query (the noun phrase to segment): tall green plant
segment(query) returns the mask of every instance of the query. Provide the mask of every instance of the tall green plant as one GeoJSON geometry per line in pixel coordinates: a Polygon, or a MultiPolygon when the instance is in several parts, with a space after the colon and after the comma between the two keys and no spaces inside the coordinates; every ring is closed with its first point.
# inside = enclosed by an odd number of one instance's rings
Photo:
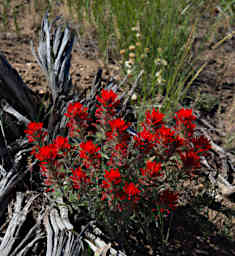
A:
{"type": "Polygon", "coordinates": [[[150,98],[154,98],[158,94],[165,95],[164,109],[168,110],[174,107],[183,96],[183,92],[186,80],[193,76],[190,55],[190,51],[193,40],[192,27],[192,5],[182,0],[177,1],[171,0],[167,1],[159,0],[125,0],[121,1],[111,0],[78,1],[80,2],[70,0],[70,4],[75,4],[78,12],[78,17],[82,18],[86,17],[88,22],[95,28],[100,49],[106,61],[110,58],[121,59],[120,50],[128,50],[130,46],[139,44],[136,51],[131,53],[127,51],[122,56],[122,67],[124,73],[131,72],[133,81],[142,69],[145,71],[142,77],[141,86],[139,93],[140,101],[146,103],[150,98]],[[157,59],[163,59],[167,65],[164,66],[156,64],[157,59]],[[131,63],[132,67],[127,69],[125,62],[130,61],[130,56],[132,56],[131,63]]]}

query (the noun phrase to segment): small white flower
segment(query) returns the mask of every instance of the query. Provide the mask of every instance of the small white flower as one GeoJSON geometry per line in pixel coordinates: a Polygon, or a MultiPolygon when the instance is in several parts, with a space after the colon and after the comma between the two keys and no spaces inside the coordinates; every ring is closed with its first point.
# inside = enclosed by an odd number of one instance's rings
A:
{"type": "Polygon", "coordinates": [[[130,69],[128,69],[127,72],[128,75],[131,74],[132,70],[130,69]]]}
{"type": "Polygon", "coordinates": [[[156,74],[156,77],[160,78],[158,77],[161,77],[162,70],[158,70],[160,71],[156,72],[155,76],[156,74]]]}
{"type": "Polygon", "coordinates": [[[132,64],[128,61],[124,61],[126,62],[124,64],[125,68],[130,69],[132,68],[132,64]]]}
{"type": "Polygon", "coordinates": [[[137,101],[137,95],[134,93],[131,98],[131,100],[135,101],[136,99],[137,101]]]}
{"type": "Polygon", "coordinates": [[[138,27],[132,27],[131,30],[134,31],[138,31],[138,27]]]}

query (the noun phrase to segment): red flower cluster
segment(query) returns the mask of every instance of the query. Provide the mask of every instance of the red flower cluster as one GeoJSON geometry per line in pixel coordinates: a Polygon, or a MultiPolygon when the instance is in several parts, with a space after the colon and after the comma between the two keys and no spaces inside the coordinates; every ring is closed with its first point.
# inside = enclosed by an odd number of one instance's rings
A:
{"type": "MultiPolygon", "coordinates": [[[[61,164],[58,159],[65,158],[68,152],[71,148],[70,143],[69,145],[68,139],[61,136],[57,136],[54,141],[53,143],[46,145],[40,146],[42,138],[44,139],[46,137],[47,133],[42,131],[42,125],[40,122],[39,125],[36,123],[32,123],[28,126],[28,130],[24,131],[28,134],[30,134],[30,137],[28,137],[29,141],[32,142],[36,143],[31,153],[37,159],[40,161],[40,168],[42,175],[46,178],[44,182],[47,186],[51,186],[54,185],[53,176],[57,178],[58,177],[64,177],[65,172],[61,172],[55,171],[53,175],[50,169],[52,166],[56,171],[61,165],[61,164]]],[[[49,188],[48,191],[50,190],[49,188]]]]}
{"type": "Polygon", "coordinates": [[[157,163],[152,161],[147,161],[146,166],[146,168],[145,169],[141,168],[141,172],[143,176],[146,176],[150,178],[158,177],[162,175],[160,172],[161,168],[161,163],[157,163]]]}
{"type": "Polygon", "coordinates": [[[124,120],[120,118],[116,118],[118,119],[114,119],[109,121],[108,122],[110,126],[112,131],[111,132],[107,132],[106,134],[109,140],[111,140],[115,137],[124,133],[128,127],[128,126],[124,120]]]}
{"type": "Polygon", "coordinates": [[[149,110],[147,110],[145,116],[146,114],[146,122],[148,126],[154,128],[152,129],[156,129],[160,127],[163,123],[163,119],[165,115],[164,114],[159,112],[159,110],[156,111],[154,108],[151,113],[149,110]]]}
{"type": "Polygon", "coordinates": [[[118,97],[116,93],[115,94],[112,90],[108,90],[102,89],[101,94],[101,95],[96,97],[96,98],[98,102],[96,111],[95,115],[97,119],[96,122],[101,124],[104,125],[110,120],[112,120],[115,114],[116,108],[120,103],[120,101],[116,98],[118,97]]]}
{"type": "Polygon", "coordinates": [[[72,176],[70,177],[73,183],[73,187],[76,189],[80,189],[81,188],[81,184],[85,183],[84,184],[86,185],[90,183],[90,179],[82,169],[83,168],[79,167],[74,170],[73,168],[72,171],[72,176]]]}
{"type": "Polygon", "coordinates": [[[44,140],[44,138],[47,134],[45,131],[44,133],[42,132],[43,124],[44,123],[40,123],[32,122],[30,124],[29,122],[27,129],[24,131],[27,137],[29,142],[31,143],[32,142],[36,142],[36,140],[41,138],[41,140],[44,140]]]}
{"type": "Polygon", "coordinates": [[[70,149],[71,147],[68,141],[68,138],[65,138],[61,136],[57,136],[54,141],[54,143],[40,147],[39,146],[38,151],[39,152],[35,153],[35,157],[42,162],[45,161],[54,160],[59,157],[64,157],[70,149]]]}
{"type": "Polygon", "coordinates": [[[192,109],[185,109],[183,108],[176,112],[176,116],[174,117],[176,121],[176,129],[178,130],[185,131],[184,135],[188,137],[194,136],[193,135],[193,133],[196,126],[193,122],[196,118],[192,113],[192,109]]]}
{"type": "Polygon", "coordinates": [[[44,146],[40,148],[39,147],[39,152],[35,154],[35,156],[39,161],[44,162],[49,160],[49,161],[51,160],[55,160],[57,156],[57,154],[58,152],[56,147],[52,144],[44,146]]]}
{"type": "Polygon", "coordinates": [[[76,102],[74,103],[70,103],[67,109],[67,113],[65,113],[65,117],[66,116],[71,119],[75,119],[77,118],[81,120],[87,120],[88,118],[88,112],[87,114],[88,109],[87,107],[83,107],[83,106],[80,102],[76,102]]]}
{"type": "MultiPolygon", "coordinates": [[[[126,181],[123,189],[119,189],[122,188],[121,181],[122,183],[121,175],[118,169],[113,169],[113,168],[109,171],[105,170],[104,180],[102,182],[102,186],[104,190],[102,194],[102,200],[106,199],[109,197],[106,195],[111,195],[111,199],[113,200],[113,199],[117,198],[121,200],[127,200],[125,199],[132,200],[136,203],[139,199],[138,195],[139,195],[141,191],[138,188],[133,182],[127,183],[126,181]]],[[[119,210],[121,209],[120,207],[119,210]]]]}
{"type": "Polygon", "coordinates": [[[105,171],[104,180],[103,180],[101,185],[103,189],[101,200],[103,200],[108,199],[108,195],[110,195],[112,199],[114,199],[114,195],[111,194],[114,193],[118,193],[118,191],[115,186],[121,183],[121,175],[118,169],[117,168],[115,169],[112,168],[110,171],[106,170],[105,171]]]}
{"type": "Polygon", "coordinates": [[[131,183],[127,184],[129,183],[126,183],[123,189],[124,191],[128,196],[128,200],[132,200],[136,203],[139,199],[138,195],[142,192],[138,189],[137,185],[135,185],[132,181],[131,183]]]}
{"type": "Polygon", "coordinates": [[[83,106],[80,102],[76,102],[74,103],[70,103],[65,114],[65,116],[69,118],[69,120],[67,123],[67,127],[68,127],[70,132],[69,136],[71,137],[75,136],[74,135],[75,130],[78,134],[80,132],[82,128],[85,129],[88,127],[87,121],[91,120],[90,119],[88,116],[88,108],[83,106]]]}
{"type": "Polygon", "coordinates": [[[42,131],[42,123],[31,123],[26,131],[29,141],[35,143],[33,154],[41,163],[41,170],[47,178],[46,183],[53,186],[53,175],[58,178],[58,170],[62,168],[62,172],[66,178],[66,169],[70,176],[71,190],[78,194],[79,198],[83,198],[82,193],[86,190],[88,194],[95,191],[104,204],[108,202],[108,207],[112,206],[114,210],[124,211],[126,207],[131,207],[132,211],[142,210],[144,205],[154,204],[153,208],[158,207],[164,211],[174,210],[177,204],[178,194],[167,189],[162,189],[164,185],[163,181],[169,168],[191,175],[194,170],[200,167],[200,157],[210,150],[210,143],[204,136],[194,137],[195,126],[194,122],[196,118],[190,109],[180,109],[174,117],[176,125],[168,127],[164,120],[164,114],[154,109],[145,113],[145,119],[137,136],[131,137],[126,131],[129,126],[122,118],[115,118],[116,109],[120,103],[117,99],[118,95],[111,90],[102,90],[101,95],[97,97],[97,107],[95,115],[95,124],[97,131],[93,139],[86,140],[82,135],[86,135],[87,122],[91,120],[87,108],[78,103],[70,103],[66,115],[69,120],[67,124],[70,136],[74,136],[75,129],[82,142],[77,145],[70,145],[68,138],[57,136],[53,143],[41,146],[46,136],[42,131]],[[67,153],[71,151],[75,158],[72,163],[67,153]],[[67,160],[67,164],[62,164],[61,159],[67,160]],[[49,168],[53,169],[49,174],[49,168]]]}
{"type": "Polygon", "coordinates": [[[115,93],[111,90],[107,90],[103,89],[100,96],[97,96],[97,100],[104,108],[111,109],[116,106],[121,102],[117,100],[117,94],[115,93]]]}
{"type": "Polygon", "coordinates": [[[79,152],[80,157],[83,161],[82,162],[85,167],[88,168],[92,165],[93,165],[97,168],[99,168],[100,161],[99,160],[101,157],[100,152],[99,154],[100,148],[91,141],[86,141],[88,142],[84,142],[80,143],[80,154],[79,152]],[[96,160],[98,161],[95,161],[96,160]]]}
{"type": "Polygon", "coordinates": [[[116,168],[117,169],[112,168],[110,171],[110,172],[106,170],[105,169],[105,173],[104,178],[109,182],[107,183],[104,179],[103,184],[107,184],[105,185],[108,186],[109,189],[110,185],[110,184],[114,184],[115,185],[120,183],[121,181],[121,175],[118,169],[116,168]]]}

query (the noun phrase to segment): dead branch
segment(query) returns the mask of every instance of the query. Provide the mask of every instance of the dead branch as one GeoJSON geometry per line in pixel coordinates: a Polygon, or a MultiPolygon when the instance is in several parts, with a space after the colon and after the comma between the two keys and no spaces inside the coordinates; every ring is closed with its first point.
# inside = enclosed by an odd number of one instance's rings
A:
{"type": "Polygon", "coordinates": [[[67,229],[68,225],[71,228],[73,227],[70,222],[66,221],[67,223],[64,222],[64,218],[61,215],[61,209],[59,214],[58,210],[56,208],[52,208],[54,209],[49,210],[44,219],[44,225],[46,229],[47,235],[47,249],[46,256],[56,256],[65,255],[72,256],[81,255],[82,247],[83,249],[82,244],[81,236],[72,230],[74,229],[67,229]]]}
{"type": "MultiPolygon", "coordinates": [[[[31,197],[25,206],[22,208],[24,196],[23,193],[19,192],[16,195],[16,200],[14,212],[12,219],[11,219],[6,232],[2,240],[0,247],[1,255],[6,256],[26,255],[26,251],[30,250],[29,249],[30,245],[33,246],[33,244],[37,241],[42,238],[41,234],[39,233],[31,242],[31,236],[30,236],[35,230],[40,223],[37,224],[36,226],[32,228],[26,237],[22,240],[20,244],[18,244],[19,238],[19,233],[25,221],[31,205],[32,203],[38,195],[31,197]],[[27,244],[26,248],[24,245],[27,244]]],[[[40,221],[40,217],[39,219],[39,223],[40,221]]]]}
{"type": "Polygon", "coordinates": [[[17,72],[8,62],[6,58],[0,53],[0,98],[5,98],[10,105],[13,106],[19,110],[19,112],[26,116],[32,120],[35,120],[37,115],[36,106],[32,98],[33,92],[26,86],[17,72]]]}

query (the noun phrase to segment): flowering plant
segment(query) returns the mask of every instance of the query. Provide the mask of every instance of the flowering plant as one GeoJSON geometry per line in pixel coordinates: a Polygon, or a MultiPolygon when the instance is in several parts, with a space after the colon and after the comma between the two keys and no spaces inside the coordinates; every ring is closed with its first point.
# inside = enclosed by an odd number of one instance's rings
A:
{"type": "Polygon", "coordinates": [[[190,109],[180,109],[173,118],[175,123],[171,127],[167,126],[164,114],[155,109],[150,110],[145,113],[145,120],[141,123],[140,130],[134,135],[128,134],[129,123],[117,115],[117,109],[120,104],[116,93],[111,90],[102,90],[97,99],[97,103],[94,120],[91,116],[88,109],[78,102],[70,104],[65,114],[68,119],[67,125],[68,131],[68,137],[57,136],[52,143],[47,144],[47,133],[43,128],[43,123],[30,123],[25,131],[30,142],[34,144],[32,154],[40,163],[40,169],[48,189],[63,195],[73,206],[87,206],[91,216],[113,225],[113,226],[128,225],[132,222],[139,223],[144,227],[157,220],[161,216],[167,215],[177,207],[179,195],[176,189],[181,181],[188,177],[194,177],[194,171],[200,168],[200,157],[206,154],[210,147],[209,141],[203,136],[195,136],[195,117],[190,109]]]}

